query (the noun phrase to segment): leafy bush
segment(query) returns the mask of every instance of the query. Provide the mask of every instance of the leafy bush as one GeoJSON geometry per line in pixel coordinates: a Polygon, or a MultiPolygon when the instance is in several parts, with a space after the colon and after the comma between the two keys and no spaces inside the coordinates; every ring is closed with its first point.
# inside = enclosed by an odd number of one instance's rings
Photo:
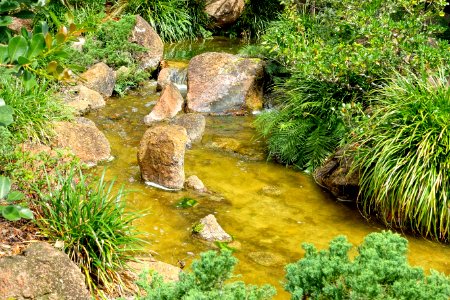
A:
{"type": "Polygon", "coordinates": [[[285,163],[294,164],[303,169],[318,166],[343,140],[338,137],[344,137],[351,131],[352,119],[365,118],[361,112],[368,106],[367,95],[382,85],[395,71],[403,73],[409,72],[418,73],[425,71],[432,72],[442,65],[449,65],[450,55],[447,42],[432,37],[446,29],[433,22],[445,4],[441,1],[433,1],[431,5],[425,8],[427,1],[411,2],[402,0],[386,1],[372,0],[368,1],[344,0],[316,0],[301,4],[296,1],[284,1],[286,8],[280,20],[273,22],[261,40],[261,50],[267,57],[292,74],[289,78],[276,81],[276,93],[283,96],[275,110],[268,115],[261,116],[259,123],[260,132],[268,138],[270,154],[285,163]],[[340,116],[343,107],[359,108],[345,116],[351,122],[343,123],[340,116]],[[314,138],[319,145],[307,148],[308,138],[314,138]],[[319,124],[324,127],[318,132],[319,124]]]}
{"type": "Polygon", "coordinates": [[[431,269],[431,275],[426,276],[423,269],[409,266],[406,255],[408,246],[406,239],[390,232],[370,233],[361,245],[357,248],[358,254],[354,259],[350,261],[349,252],[352,247],[344,236],[338,237],[331,241],[329,249],[318,251],[312,244],[304,244],[303,247],[306,252],[304,258],[293,264],[289,264],[286,268],[286,290],[292,294],[292,299],[298,300],[307,299],[440,299],[444,300],[450,298],[450,278],[431,269]]]}
{"type": "Polygon", "coordinates": [[[16,191],[11,191],[11,187],[12,185],[11,181],[8,177],[0,176],[0,203],[3,200],[8,204],[4,205],[0,205],[0,215],[4,218],[9,221],[17,221],[23,218],[26,219],[33,219],[34,217],[33,213],[22,200],[24,200],[25,195],[23,193],[16,191]],[[22,201],[22,204],[17,202],[22,201]]]}
{"type": "Polygon", "coordinates": [[[402,228],[411,228],[413,231],[445,241],[449,241],[450,215],[448,207],[448,200],[450,196],[450,133],[449,123],[450,115],[450,91],[446,74],[442,71],[436,76],[426,74],[419,76],[411,74],[404,76],[399,74],[384,88],[375,95],[373,100],[372,117],[363,124],[361,133],[355,138],[355,142],[360,144],[355,163],[361,171],[361,199],[364,213],[368,214],[375,212],[386,224],[402,228]]]}
{"type": "Polygon", "coordinates": [[[128,11],[141,15],[154,27],[165,42],[173,42],[188,39],[193,39],[202,36],[208,36],[209,34],[206,28],[209,19],[203,9],[205,4],[205,0],[156,0],[152,1],[138,0],[131,0],[127,2],[128,7],[128,11]]]}
{"type": "Polygon", "coordinates": [[[39,0],[0,0],[0,43],[7,42],[10,38],[12,34],[11,30],[7,26],[13,22],[13,17],[22,18],[33,18],[34,14],[33,10],[45,4],[45,1],[43,2],[39,0]]]}
{"type": "Polygon", "coordinates": [[[246,285],[242,282],[236,282],[226,283],[224,282],[233,277],[232,273],[237,260],[232,256],[230,251],[223,251],[218,255],[215,251],[210,251],[201,254],[201,259],[193,262],[191,272],[184,272],[180,274],[180,280],[177,282],[164,283],[161,276],[155,274],[149,283],[145,274],[140,278],[138,285],[145,290],[145,295],[139,299],[158,300],[181,300],[214,299],[239,300],[243,299],[256,300],[271,299],[275,294],[275,289],[268,285],[259,288],[251,285],[246,285]]]}
{"type": "Polygon", "coordinates": [[[75,263],[79,265],[86,277],[86,282],[91,291],[95,289],[104,290],[110,292],[116,288],[116,284],[123,284],[123,279],[120,272],[125,270],[127,261],[132,259],[131,252],[138,249],[140,242],[132,222],[137,218],[136,214],[125,211],[125,204],[122,199],[124,192],[121,188],[116,194],[114,190],[114,182],[107,184],[104,180],[104,176],[93,186],[89,185],[85,176],[80,172],[76,172],[74,168],[68,175],[60,175],[57,179],[57,188],[45,195],[41,194],[41,210],[38,224],[43,234],[53,241],[59,241],[64,243],[64,250],[75,263]]]}

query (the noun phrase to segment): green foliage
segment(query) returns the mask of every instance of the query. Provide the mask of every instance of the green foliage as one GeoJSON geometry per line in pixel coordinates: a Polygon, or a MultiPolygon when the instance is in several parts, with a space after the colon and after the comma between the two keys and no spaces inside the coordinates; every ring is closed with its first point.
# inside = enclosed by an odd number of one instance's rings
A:
{"type": "Polygon", "coordinates": [[[150,284],[145,275],[141,277],[138,285],[145,291],[145,295],[139,299],[158,300],[198,300],[202,299],[207,300],[220,299],[229,300],[236,299],[234,300],[248,299],[246,300],[271,299],[275,294],[275,289],[267,285],[260,287],[250,285],[246,285],[242,282],[238,282],[224,283],[233,277],[233,269],[238,260],[232,256],[230,251],[223,251],[219,256],[215,251],[210,251],[201,254],[201,259],[193,262],[191,271],[181,273],[179,282],[164,283],[162,279],[159,275],[154,275],[150,284]]]}
{"type": "Polygon", "coordinates": [[[393,1],[317,0],[302,4],[297,1],[283,1],[286,8],[280,20],[273,22],[261,40],[260,50],[278,67],[270,67],[272,71],[286,70],[292,75],[288,78],[275,79],[277,95],[282,95],[275,110],[271,113],[261,116],[258,120],[260,132],[268,138],[270,154],[285,163],[294,164],[302,169],[312,169],[321,163],[336,147],[344,142],[354,123],[365,116],[362,112],[368,105],[367,95],[382,85],[395,71],[403,73],[409,72],[418,73],[425,71],[432,72],[442,65],[449,65],[450,55],[447,42],[431,38],[445,29],[433,22],[445,4],[441,1],[434,1],[425,9],[425,1],[419,1],[414,4],[409,1],[397,0],[393,1]]]}
{"type": "Polygon", "coordinates": [[[20,192],[16,191],[11,191],[11,187],[12,185],[11,181],[8,177],[0,176],[0,202],[4,201],[8,204],[4,205],[0,205],[0,215],[4,218],[9,221],[17,221],[23,218],[26,219],[33,219],[34,217],[33,212],[23,204],[17,204],[18,201],[24,200],[24,194],[20,192]]]}
{"type": "Polygon", "coordinates": [[[412,74],[405,76],[398,74],[389,84],[374,95],[372,112],[373,116],[361,125],[361,130],[355,138],[354,142],[360,144],[355,163],[357,168],[361,170],[361,198],[363,210],[367,215],[374,212],[388,225],[403,228],[411,228],[413,231],[445,241],[449,241],[450,213],[448,208],[450,196],[450,130],[449,126],[450,112],[450,91],[447,80],[448,76],[442,71],[436,76],[426,74],[419,76],[412,74]]]}
{"type": "Polygon", "coordinates": [[[74,169],[66,175],[59,175],[57,179],[57,187],[46,194],[41,194],[41,217],[37,220],[43,234],[51,240],[63,242],[65,251],[69,256],[82,270],[86,277],[86,282],[91,291],[97,288],[103,289],[107,292],[113,291],[116,284],[123,284],[123,279],[120,272],[127,268],[126,263],[132,259],[131,253],[139,249],[140,239],[137,238],[137,232],[132,222],[137,218],[136,214],[125,211],[125,203],[122,199],[124,192],[121,188],[116,194],[114,190],[114,182],[107,184],[104,179],[104,174],[95,185],[88,184],[86,177],[80,172],[74,169]]]}
{"type": "Polygon", "coordinates": [[[406,255],[408,246],[406,239],[390,232],[370,233],[361,245],[357,248],[358,254],[354,259],[350,260],[349,251],[352,247],[344,236],[338,237],[331,241],[329,249],[318,251],[312,244],[304,244],[303,247],[306,253],[304,258],[295,263],[287,265],[286,270],[287,274],[285,288],[292,296],[293,300],[312,299],[444,299],[450,298],[450,281],[448,277],[435,271],[431,270],[431,275],[426,276],[423,269],[409,266],[406,255]]]}
{"type": "Polygon", "coordinates": [[[71,119],[73,115],[71,110],[62,104],[61,100],[54,95],[55,89],[44,79],[38,80],[39,84],[30,90],[26,88],[22,80],[13,76],[7,75],[0,75],[0,98],[4,99],[5,104],[10,108],[8,111],[13,113],[14,121],[5,128],[11,133],[14,144],[27,140],[31,140],[44,142],[48,141],[52,134],[52,121],[66,120],[71,119]]]}
{"type": "Polygon", "coordinates": [[[43,5],[42,1],[36,0],[0,0],[0,43],[6,42],[10,39],[12,32],[6,27],[13,22],[13,17],[22,18],[32,18],[34,14],[34,10],[38,7],[43,5]]]}
{"type": "Polygon", "coordinates": [[[177,208],[190,208],[195,206],[198,205],[198,201],[192,198],[188,197],[184,197],[179,200],[179,201],[176,205],[177,208]]]}
{"type": "Polygon", "coordinates": [[[243,38],[248,39],[260,38],[266,30],[270,23],[279,17],[279,12],[283,10],[283,6],[279,0],[246,0],[243,13],[231,27],[223,31],[224,34],[233,35],[238,35],[243,38]]]}
{"type": "Polygon", "coordinates": [[[13,123],[13,110],[10,106],[6,105],[4,100],[1,97],[0,100],[0,126],[7,126],[13,123]]]}
{"type": "Polygon", "coordinates": [[[194,39],[200,36],[207,37],[211,34],[206,29],[208,22],[208,18],[203,8],[205,4],[204,0],[156,0],[152,1],[138,0],[130,0],[128,3],[128,11],[142,15],[157,31],[161,37],[166,42],[173,42],[188,39],[194,39]]]}

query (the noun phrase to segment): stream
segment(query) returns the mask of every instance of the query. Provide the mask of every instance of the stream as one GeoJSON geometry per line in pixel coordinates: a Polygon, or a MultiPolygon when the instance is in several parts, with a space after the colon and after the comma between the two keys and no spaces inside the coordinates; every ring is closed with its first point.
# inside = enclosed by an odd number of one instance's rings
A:
{"type": "MultiPolygon", "coordinates": [[[[332,196],[315,184],[311,176],[272,162],[266,161],[263,142],[257,139],[252,116],[238,117],[207,117],[206,130],[201,143],[194,144],[192,148],[186,151],[185,162],[186,177],[196,174],[213,194],[199,194],[193,191],[168,192],[147,186],[142,182],[136,156],[140,140],[147,128],[143,123],[144,116],[149,113],[160,95],[155,92],[156,82],[148,82],[142,87],[121,98],[109,98],[106,107],[88,115],[106,135],[111,144],[114,160],[99,167],[99,173],[106,166],[108,179],[116,178],[116,182],[132,192],[127,197],[128,205],[131,210],[144,210],[149,213],[135,224],[144,234],[144,239],[148,241],[148,249],[157,253],[156,259],[175,265],[180,261],[190,264],[201,252],[211,249],[208,245],[191,236],[192,225],[212,212],[222,226],[235,240],[234,247],[238,250],[233,254],[240,260],[234,273],[243,275],[237,279],[254,284],[273,284],[278,292],[276,299],[289,299],[289,294],[283,291],[282,284],[285,264],[297,261],[304,253],[300,246],[304,242],[310,242],[322,249],[328,246],[329,241],[338,235],[346,235],[351,243],[358,245],[368,233],[386,229],[382,224],[365,220],[356,208],[337,202],[332,196]],[[184,197],[194,198],[200,203],[196,206],[182,210],[175,205],[184,197]]],[[[409,242],[409,260],[412,265],[420,266],[427,270],[432,268],[450,275],[449,257],[450,247],[418,237],[405,235],[409,242]]],[[[240,47],[239,40],[218,39],[205,42],[174,44],[166,48],[166,58],[172,60],[186,60],[194,55],[207,51],[222,51],[235,54],[240,47]]]]}

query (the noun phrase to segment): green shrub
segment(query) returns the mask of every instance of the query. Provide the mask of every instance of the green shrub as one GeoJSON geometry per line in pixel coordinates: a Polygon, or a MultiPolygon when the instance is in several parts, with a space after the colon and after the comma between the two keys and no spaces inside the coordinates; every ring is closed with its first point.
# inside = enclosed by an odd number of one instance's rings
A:
{"type": "Polygon", "coordinates": [[[362,127],[362,132],[355,138],[355,142],[360,144],[355,163],[361,171],[361,199],[363,210],[366,214],[375,212],[386,224],[402,228],[409,228],[418,233],[445,241],[449,241],[450,213],[448,207],[450,196],[450,90],[448,84],[448,75],[442,71],[436,76],[425,74],[421,76],[410,74],[406,76],[398,75],[384,88],[374,95],[372,115],[362,127]]]}
{"type": "Polygon", "coordinates": [[[42,233],[51,240],[63,242],[65,251],[69,256],[82,270],[86,278],[86,282],[91,291],[102,290],[109,292],[114,291],[118,284],[124,285],[121,271],[127,269],[126,262],[132,259],[132,252],[138,250],[140,241],[137,237],[137,232],[132,223],[138,215],[125,211],[125,204],[123,200],[124,190],[114,191],[114,182],[107,184],[102,176],[98,182],[93,185],[88,184],[86,177],[74,169],[66,175],[59,175],[57,179],[57,187],[48,194],[41,194],[41,216],[37,221],[42,233]]]}
{"type": "Polygon", "coordinates": [[[189,39],[194,39],[200,36],[208,36],[209,34],[206,28],[208,21],[206,14],[203,9],[205,4],[204,0],[156,0],[152,1],[138,0],[129,0],[127,10],[131,12],[142,16],[156,29],[163,41],[168,42],[172,42],[189,39]]]}
{"type": "Polygon", "coordinates": [[[441,1],[433,2],[433,6],[424,9],[425,0],[415,4],[402,0],[388,1],[372,0],[368,1],[346,0],[316,0],[300,4],[295,1],[284,1],[286,8],[280,20],[273,22],[261,40],[261,52],[282,68],[271,68],[275,70],[286,70],[292,75],[288,79],[282,78],[276,81],[278,95],[283,95],[274,111],[259,118],[259,130],[269,139],[269,153],[286,164],[294,164],[301,168],[313,168],[321,163],[335,147],[343,142],[355,121],[365,116],[359,112],[368,106],[367,95],[382,85],[395,71],[403,73],[409,72],[418,73],[425,71],[432,72],[442,65],[449,65],[450,55],[447,42],[432,37],[446,29],[433,22],[443,7],[441,1]],[[343,108],[347,112],[347,107],[359,108],[346,116],[347,123],[342,122],[339,115],[343,108]],[[309,147],[305,149],[312,138],[317,141],[316,149],[309,147]]]}
{"type": "Polygon", "coordinates": [[[306,252],[304,258],[293,264],[289,264],[286,268],[286,280],[285,289],[292,294],[292,299],[298,300],[307,299],[425,299],[450,299],[450,278],[431,269],[431,275],[426,276],[423,269],[409,266],[406,255],[408,246],[407,240],[392,232],[370,233],[361,245],[357,247],[358,254],[354,259],[350,260],[349,252],[352,247],[344,236],[338,237],[331,241],[329,249],[318,251],[312,244],[304,244],[303,247],[306,252]]]}
{"type": "Polygon", "coordinates": [[[242,282],[236,282],[224,283],[233,277],[232,273],[237,260],[232,256],[231,252],[225,250],[218,255],[215,251],[206,252],[201,254],[201,259],[193,262],[191,271],[181,273],[179,282],[174,282],[164,283],[161,276],[157,274],[152,277],[150,284],[146,275],[142,275],[138,284],[145,292],[145,296],[139,298],[145,300],[197,300],[202,299],[206,300],[210,299],[239,300],[243,299],[256,300],[271,299],[275,294],[275,289],[268,285],[262,287],[258,287],[251,285],[246,285],[242,282]]]}

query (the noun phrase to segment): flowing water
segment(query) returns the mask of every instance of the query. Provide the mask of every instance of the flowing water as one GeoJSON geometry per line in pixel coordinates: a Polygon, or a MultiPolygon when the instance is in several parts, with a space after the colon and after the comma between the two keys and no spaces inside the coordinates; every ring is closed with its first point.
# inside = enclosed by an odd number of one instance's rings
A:
{"type": "MultiPolygon", "coordinates": [[[[148,249],[158,253],[157,259],[175,265],[180,261],[188,263],[212,247],[190,236],[192,225],[204,216],[213,213],[225,230],[234,237],[235,256],[240,259],[235,274],[243,274],[240,279],[248,283],[259,284],[270,283],[278,289],[277,299],[289,299],[289,295],[283,291],[281,282],[284,276],[284,265],[302,258],[301,242],[312,242],[319,248],[325,248],[330,240],[338,235],[346,235],[353,244],[359,244],[365,235],[385,229],[382,225],[364,220],[356,209],[338,202],[314,183],[311,176],[265,160],[263,150],[264,145],[255,136],[252,116],[242,117],[208,117],[206,131],[202,141],[185,152],[185,175],[197,175],[213,193],[204,195],[189,191],[167,192],[146,186],[141,180],[136,155],[140,139],[146,129],[142,119],[151,109],[158,97],[154,90],[155,84],[151,83],[122,98],[111,98],[105,108],[89,116],[105,133],[111,144],[114,160],[106,164],[108,178],[117,178],[117,182],[125,185],[126,189],[134,191],[127,197],[130,209],[150,212],[136,224],[149,242],[148,249]],[[185,209],[175,208],[182,197],[196,198],[200,205],[185,209]]],[[[430,267],[450,275],[450,266],[447,261],[450,254],[450,247],[441,244],[406,235],[410,244],[409,259],[412,265],[423,266],[427,271],[430,267]]]]}

